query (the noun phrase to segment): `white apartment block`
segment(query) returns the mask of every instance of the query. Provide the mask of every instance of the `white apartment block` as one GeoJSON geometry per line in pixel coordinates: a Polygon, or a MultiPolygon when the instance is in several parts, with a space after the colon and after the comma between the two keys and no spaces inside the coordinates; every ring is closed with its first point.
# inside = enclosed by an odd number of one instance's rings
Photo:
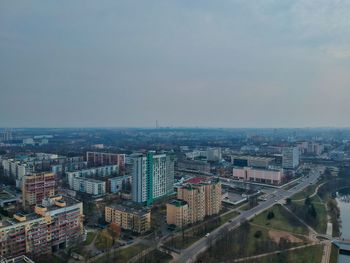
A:
{"type": "Polygon", "coordinates": [[[75,171],[76,172],[67,172],[67,176],[69,185],[72,189],[73,182],[73,178],[78,177],[83,177],[81,178],[95,176],[106,177],[114,174],[118,174],[119,172],[119,166],[117,165],[107,165],[109,166],[104,166],[87,169],[75,171]]]}
{"type": "Polygon", "coordinates": [[[134,202],[152,204],[153,200],[159,198],[166,196],[174,192],[173,186],[174,182],[174,160],[171,155],[161,154],[155,154],[154,152],[150,152],[145,155],[135,155],[131,156],[133,165],[132,174],[132,198],[134,202]]]}
{"type": "Polygon", "coordinates": [[[73,180],[72,187],[71,187],[73,190],[81,192],[92,195],[97,196],[105,195],[106,193],[106,183],[103,181],[87,178],[78,177],[74,177],[73,180]]]}
{"type": "Polygon", "coordinates": [[[296,147],[284,147],[282,151],[282,167],[288,169],[294,169],[298,167],[299,165],[299,149],[296,147]]]}

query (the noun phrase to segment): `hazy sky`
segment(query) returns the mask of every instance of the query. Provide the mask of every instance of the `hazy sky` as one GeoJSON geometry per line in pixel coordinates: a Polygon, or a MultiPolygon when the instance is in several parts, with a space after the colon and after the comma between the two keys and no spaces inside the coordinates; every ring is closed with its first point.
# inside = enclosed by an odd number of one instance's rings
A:
{"type": "Polygon", "coordinates": [[[162,126],[265,127],[350,126],[350,0],[290,0],[182,1],[168,0],[151,1],[113,0],[107,1],[69,0],[33,1],[1,0],[0,5],[0,126],[154,126],[157,119],[162,126]]]}

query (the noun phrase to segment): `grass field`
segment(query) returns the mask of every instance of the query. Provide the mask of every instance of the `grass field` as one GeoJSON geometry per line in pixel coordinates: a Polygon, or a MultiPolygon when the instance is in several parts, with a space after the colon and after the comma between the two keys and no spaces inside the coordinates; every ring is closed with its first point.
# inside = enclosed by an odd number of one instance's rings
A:
{"type": "Polygon", "coordinates": [[[276,255],[270,255],[265,257],[244,261],[246,263],[296,263],[294,262],[301,263],[320,263],[322,258],[322,246],[320,245],[317,245],[309,247],[300,249],[293,251],[288,252],[287,250],[286,252],[276,255]]]}
{"type": "Polygon", "coordinates": [[[153,250],[146,255],[139,259],[136,263],[166,263],[170,262],[173,258],[173,257],[156,249],[154,250],[153,250]]]}
{"type": "MultiPolygon", "coordinates": [[[[232,262],[236,259],[241,258],[248,257],[265,253],[273,252],[277,250],[286,249],[297,246],[300,246],[305,244],[304,240],[288,234],[284,233],[284,242],[273,239],[272,240],[271,231],[262,226],[258,226],[248,223],[248,225],[244,227],[240,227],[230,232],[223,236],[210,248],[205,252],[200,255],[199,260],[209,263],[220,262],[232,262]],[[287,236],[290,238],[301,239],[297,241],[287,241],[287,236]]],[[[277,233],[276,231],[272,231],[272,232],[277,233]]],[[[297,260],[292,262],[298,262],[297,260]]]]}
{"type": "Polygon", "coordinates": [[[87,237],[85,241],[84,242],[84,246],[89,245],[90,245],[97,233],[93,232],[88,232],[87,235],[87,237]]]}
{"type": "Polygon", "coordinates": [[[327,225],[327,212],[324,204],[316,203],[314,203],[314,206],[316,210],[318,219],[317,221],[318,222],[311,226],[319,233],[323,233],[324,234],[326,233],[327,225]]]}
{"type": "Polygon", "coordinates": [[[308,196],[312,195],[315,191],[318,186],[319,185],[323,183],[324,182],[319,182],[313,185],[308,186],[305,190],[299,192],[292,196],[291,199],[294,200],[304,199],[308,196]]]}
{"type": "Polygon", "coordinates": [[[105,229],[99,232],[95,242],[95,247],[100,250],[108,249],[108,248],[112,247],[113,241],[113,240],[110,234],[109,234],[107,229],[105,229]]]}
{"type": "Polygon", "coordinates": [[[263,226],[269,227],[274,229],[281,230],[298,234],[302,234],[304,235],[308,234],[308,230],[306,226],[303,224],[294,216],[286,210],[280,205],[276,205],[271,208],[260,214],[251,220],[254,224],[257,224],[263,226]],[[274,214],[274,216],[271,220],[267,219],[267,215],[271,210],[274,214]]]}
{"type": "Polygon", "coordinates": [[[336,246],[332,245],[331,250],[330,261],[328,262],[333,263],[337,263],[338,261],[338,248],[336,246]]]}
{"type": "Polygon", "coordinates": [[[135,244],[135,245],[122,249],[116,250],[92,262],[101,263],[113,262],[124,263],[128,262],[131,258],[135,256],[142,251],[148,248],[146,245],[140,244],[135,244]]]}
{"type": "Polygon", "coordinates": [[[239,215],[239,213],[235,211],[231,211],[231,212],[221,216],[219,220],[215,221],[211,221],[203,222],[203,224],[196,226],[195,226],[191,229],[185,231],[184,235],[181,234],[175,237],[166,243],[166,246],[172,247],[177,249],[181,249],[186,248],[193,244],[195,242],[203,237],[207,233],[212,231],[221,225],[227,222],[231,219],[239,215]]]}

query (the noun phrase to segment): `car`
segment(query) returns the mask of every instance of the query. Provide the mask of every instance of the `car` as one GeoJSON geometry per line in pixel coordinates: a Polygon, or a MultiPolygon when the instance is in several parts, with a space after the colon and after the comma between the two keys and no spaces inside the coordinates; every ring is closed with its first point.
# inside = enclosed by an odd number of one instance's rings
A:
{"type": "Polygon", "coordinates": [[[204,236],[207,237],[211,234],[209,233],[208,233],[204,236]]]}

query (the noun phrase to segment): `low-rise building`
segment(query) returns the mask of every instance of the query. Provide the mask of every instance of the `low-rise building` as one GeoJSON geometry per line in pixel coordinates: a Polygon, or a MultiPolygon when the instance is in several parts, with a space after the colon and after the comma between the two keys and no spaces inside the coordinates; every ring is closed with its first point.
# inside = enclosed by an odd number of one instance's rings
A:
{"type": "Polygon", "coordinates": [[[277,185],[281,184],[283,179],[283,171],[281,170],[264,169],[260,169],[248,167],[244,167],[242,168],[233,168],[233,173],[232,175],[234,179],[254,182],[265,183],[277,185]]]}
{"type": "Polygon", "coordinates": [[[179,160],[177,163],[177,168],[180,170],[189,170],[198,171],[206,173],[210,173],[210,164],[205,161],[193,160],[179,160]]]}
{"type": "Polygon", "coordinates": [[[126,230],[130,230],[133,232],[143,234],[151,229],[151,211],[144,209],[139,209],[127,206],[117,205],[111,206],[105,206],[105,221],[111,223],[115,223],[123,229],[126,230]]]}
{"type": "Polygon", "coordinates": [[[249,167],[267,168],[271,165],[274,164],[274,158],[268,157],[250,156],[248,155],[240,156],[234,155],[236,156],[231,156],[231,161],[234,166],[242,167],[246,167],[251,166],[249,167]]]}

